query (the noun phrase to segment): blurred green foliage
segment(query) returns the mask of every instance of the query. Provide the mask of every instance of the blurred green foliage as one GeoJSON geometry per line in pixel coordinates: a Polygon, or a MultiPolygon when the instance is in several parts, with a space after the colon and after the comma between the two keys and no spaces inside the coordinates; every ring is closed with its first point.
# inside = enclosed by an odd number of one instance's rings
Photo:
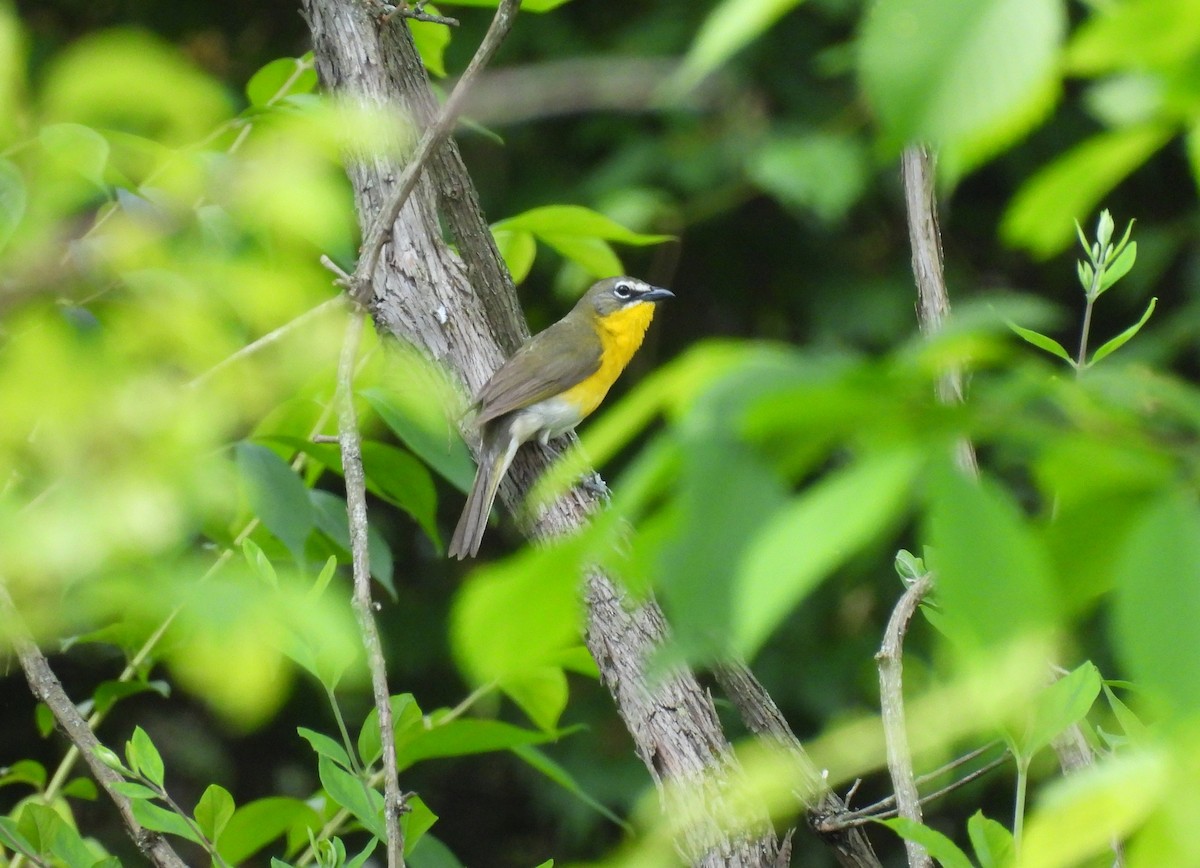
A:
{"type": "MultiPolygon", "coordinates": [[[[658,663],[708,665],[732,653],[748,657],[834,784],[884,791],[873,652],[901,584],[891,573],[896,548],[911,548],[906,575],[932,568],[938,587],[909,636],[910,733],[921,771],[1002,733],[1017,767],[963,793],[921,826],[891,824],[950,864],[1078,865],[1129,835],[1128,865],[1192,865],[1200,797],[1196,764],[1200,394],[1192,383],[1199,312],[1195,248],[1200,7],[1191,0],[1130,0],[1074,6],[1058,0],[729,0],[632,6],[527,1],[494,72],[526,74],[460,131],[460,142],[535,329],[553,320],[593,277],[629,270],[678,292],[629,379],[584,433],[584,453],[613,479],[613,507],[571,540],[506,556],[504,533],[490,533],[484,561],[461,576],[441,550],[473,468],[454,427],[466,401],[443,374],[387,342],[367,342],[355,380],[370,501],[372,574],[379,584],[404,789],[419,792],[405,821],[412,865],[537,864],[551,858],[657,865],[671,856],[670,831],[581,643],[580,572],[598,563],[668,608],[675,638],[658,663]],[[938,147],[953,323],[929,341],[916,334],[895,154],[914,138],[938,147]],[[1076,721],[1101,759],[1092,770],[1055,780],[1048,744],[1076,721]],[[1092,228],[1099,203],[1139,220],[1130,246],[1092,228]],[[967,404],[947,407],[934,400],[937,378],[951,366],[970,372],[967,404]],[[982,480],[964,479],[949,457],[964,436],[980,450],[982,480]],[[1078,269],[1067,253],[1077,221],[1088,228],[1078,269]],[[1072,672],[1047,687],[1050,660],[1072,672]],[[1081,329],[1097,350],[1075,352],[1081,329]]],[[[357,244],[351,194],[339,162],[347,146],[393,150],[413,140],[404,118],[367,117],[320,97],[302,23],[291,6],[63,4],[0,7],[0,580],[105,741],[143,824],[169,833],[190,861],[355,865],[371,858],[382,823],[379,732],[348,602],[348,535],[331,407],[344,312],[319,256],[350,264],[357,244]]],[[[113,865],[133,852],[86,778],[74,778],[32,698],[4,716],[0,860],[113,865]]],[[[481,3],[444,4],[463,26],[410,25],[435,80],[461,72],[489,18],[481,3]]],[[[798,812],[790,762],[743,742],[747,785],[786,823],[798,812]]],[[[588,460],[568,454],[537,495],[548,498],[588,460]]],[[[832,864],[829,854],[801,835],[796,864],[832,864]]],[[[902,847],[882,828],[871,833],[891,863],[902,847]]]]}

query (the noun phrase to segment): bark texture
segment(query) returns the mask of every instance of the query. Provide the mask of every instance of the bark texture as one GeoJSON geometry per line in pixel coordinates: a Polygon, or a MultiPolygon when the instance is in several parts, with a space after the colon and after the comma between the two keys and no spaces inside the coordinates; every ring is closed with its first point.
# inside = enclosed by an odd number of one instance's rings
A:
{"type": "MultiPolygon", "coordinates": [[[[452,140],[436,151],[402,210],[380,258],[367,303],[378,327],[413,345],[459,377],[472,395],[529,334],[518,309],[513,284],[496,250],[456,146],[452,140]],[[442,238],[443,224],[453,237],[457,253],[442,238]]],[[[714,781],[706,815],[687,826],[677,844],[686,861],[703,866],[766,866],[778,864],[779,845],[764,816],[758,833],[725,833],[721,793],[738,772],[711,700],[689,671],[650,683],[645,660],[666,636],[665,621],[656,603],[634,606],[606,576],[595,572],[587,578],[586,595],[589,606],[588,643],[643,760],[657,783],[714,781]]],[[[436,103],[406,27],[398,21],[380,29],[366,5],[354,0],[304,0],[303,9],[312,31],[318,72],[326,89],[374,110],[399,113],[424,128],[437,113],[436,103]]],[[[401,160],[368,153],[352,155],[347,167],[364,233],[389,195],[402,166],[401,160]]],[[[595,495],[576,489],[530,521],[527,532],[538,539],[577,527],[595,506],[595,495]]],[[[548,464],[547,449],[520,449],[500,497],[512,509],[548,464]]],[[[476,449],[473,432],[463,431],[476,449]]]]}

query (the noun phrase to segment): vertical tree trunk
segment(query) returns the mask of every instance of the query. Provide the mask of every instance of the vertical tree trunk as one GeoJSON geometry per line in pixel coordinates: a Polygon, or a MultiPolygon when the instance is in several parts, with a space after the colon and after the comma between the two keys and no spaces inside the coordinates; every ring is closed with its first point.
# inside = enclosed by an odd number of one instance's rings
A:
{"type": "MultiPolygon", "coordinates": [[[[437,151],[399,216],[374,276],[369,306],[378,326],[417,347],[458,376],[473,393],[527,335],[510,278],[496,250],[456,145],[451,141],[437,151]],[[443,220],[458,245],[455,253],[442,240],[443,220]]],[[[656,603],[634,606],[605,575],[593,572],[585,581],[589,613],[587,641],[641,756],[657,783],[714,781],[704,814],[686,827],[676,846],[690,863],[708,866],[770,866],[786,860],[764,814],[755,824],[757,832],[726,832],[721,795],[738,771],[709,696],[686,669],[652,682],[647,677],[647,658],[666,636],[665,621],[656,603]]],[[[379,28],[363,3],[352,0],[304,0],[303,7],[312,31],[318,72],[326,89],[373,110],[400,113],[424,128],[436,112],[435,100],[406,26],[399,20],[379,28]]],[[[351,156],[347,168],[354,190],[360,225],[365,233],[392,189],[400,165],[390,157],[365,153],[351,156]]],[[[575,490],[538,516],[526,531],[540,538],[569,530],[583,521],[594,505],[592,496],[575,490]]],[[[519,453],[500,497],[513,507],[547,463],[547,452],[526,448],[519,453]]]]}

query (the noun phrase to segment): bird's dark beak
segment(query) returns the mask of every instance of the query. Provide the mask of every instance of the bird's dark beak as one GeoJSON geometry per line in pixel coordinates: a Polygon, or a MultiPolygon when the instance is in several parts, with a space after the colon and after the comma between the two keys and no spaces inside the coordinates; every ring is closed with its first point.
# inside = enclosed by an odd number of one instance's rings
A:
{"type": "Polygon", "coordinates": [[[655,302],[670,298],[674,298],[675,294],[668,289],[657,287],[651,287],[648,291],[641,295],[640,300],[644,301],[655,302]]]}

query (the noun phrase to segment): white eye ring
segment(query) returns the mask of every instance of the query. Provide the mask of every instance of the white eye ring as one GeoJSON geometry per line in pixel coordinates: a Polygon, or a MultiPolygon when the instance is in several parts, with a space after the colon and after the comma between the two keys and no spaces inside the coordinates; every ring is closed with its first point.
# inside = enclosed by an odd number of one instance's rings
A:
{"type": "Polygon", "coordinates": [[[629,299],[632,295],[632,290],[629,285],[622,283],[617,283],[613,290],[613,294],[616,298],[624,300],[629,299]]]}

